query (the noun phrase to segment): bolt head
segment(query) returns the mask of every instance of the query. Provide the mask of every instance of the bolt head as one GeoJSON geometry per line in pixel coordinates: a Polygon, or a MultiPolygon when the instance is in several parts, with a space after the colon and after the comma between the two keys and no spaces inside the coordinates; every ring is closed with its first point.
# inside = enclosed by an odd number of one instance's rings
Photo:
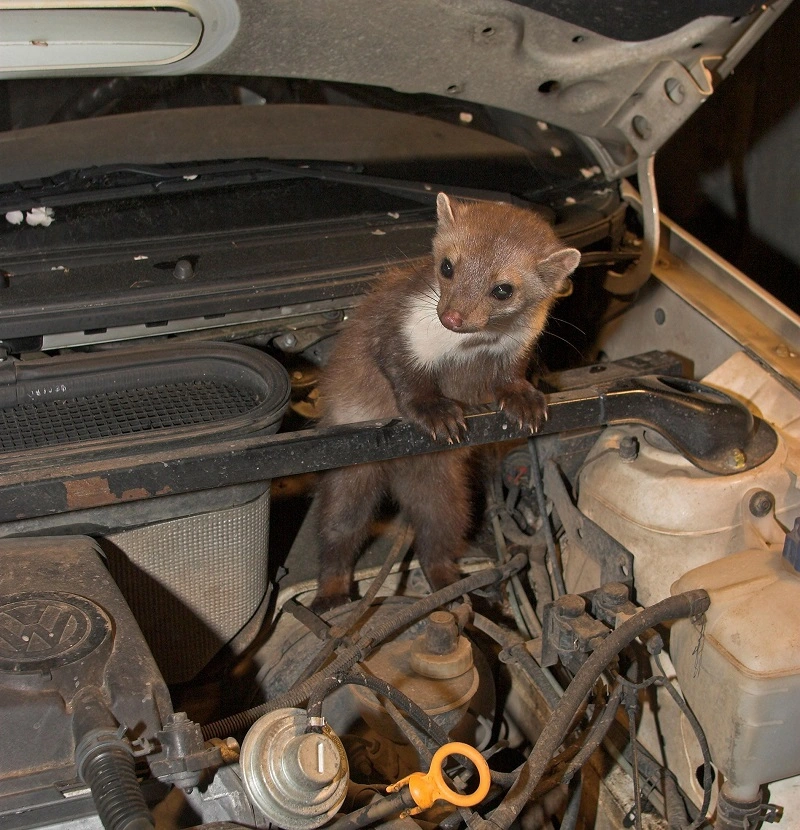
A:
{"type": "Polygon", "coordinates": [[[752,515],[758,518],[763,518],[771,513],[775,505],[775,500],[773,495],[769,492],[765,490],[759,490],[750,498],[749,505],[749,509],[752,515]]]}
{"type": "Polygon", "coordinates": [[[558,616],[569,618],[576,618],[581,616],[585,611],[585,602],[584,598],[576,594],[568,594],[561,597],[555,602],[555,606],[558,616]]]}

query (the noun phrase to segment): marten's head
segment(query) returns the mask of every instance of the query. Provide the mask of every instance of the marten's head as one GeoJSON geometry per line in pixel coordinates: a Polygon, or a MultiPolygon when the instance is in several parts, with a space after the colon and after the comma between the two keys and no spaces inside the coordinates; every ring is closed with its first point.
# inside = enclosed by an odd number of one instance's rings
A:
{"type": "Polygon", "coordinates": [[[443,327],[457,333],[471,333],[488,330],[500,332],[518,324],[521,315],[525,316],[531,329],[538,333],[544,326],[548,312],[580,260],[579,250],[564,247],[548,223],[533,212],[501,202],[458,202],[439,192],[437,199],[438,226],[433,242],[434,265],[439,291],[437,312],[443,327]]]}

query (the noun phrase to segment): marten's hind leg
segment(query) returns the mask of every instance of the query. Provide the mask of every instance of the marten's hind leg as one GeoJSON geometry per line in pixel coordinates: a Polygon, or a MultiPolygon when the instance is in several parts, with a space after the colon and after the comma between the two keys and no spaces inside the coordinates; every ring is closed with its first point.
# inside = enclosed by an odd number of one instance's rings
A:
{"type": "Polygon", "coordinates": [[[319,486],[317,499],[319,508],[317,517],[320,539],[319,586],[312,608],[319,613],[347,602],[353,595],[353,576],[356,560],[368,535],[371,521],[384,490],[384,475],[380,464],[365,464],[334,470],[326,473],[319,486]]]}
{"type": "Polygon", "coordinates": [[[466,536],[471,526],[471,494],[469,470],[469,454],[456,449],[399,461],[392,468],[391,487],[393,494],[405,512],[415,531],[414,549],[427,580],[435,591],[460,579],[457,562],[464,552],[466,536]]]}

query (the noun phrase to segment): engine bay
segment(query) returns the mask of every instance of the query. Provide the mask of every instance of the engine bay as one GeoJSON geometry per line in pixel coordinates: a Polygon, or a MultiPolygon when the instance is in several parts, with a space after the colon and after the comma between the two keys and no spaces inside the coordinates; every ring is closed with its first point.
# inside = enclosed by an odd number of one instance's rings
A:
{"type": "MultiPolygon", "coordinates": [[[[349,291],[260,314],[261,320],[209,326],[210,335],[110,344],[112,329],[84,331],[107,345],[82,344],[33,355],[11,336],[3,363],[2,540],[2,674],[4,718],[0,811],[4,827],[512,827],[752,827],[798,810],[794,729],[799,549],[797,388],[732,331],[753,307],[724,322],[703,313],[658,278],[632,298],[612,299],[587,329],[586,296],[610,257],[588,244],[573,292],[553,312],[554,337],[541,348],[538,386],[549,395],[549,421],[531,438],[490,407],[467,414],[467,441],[482,448],[474,535],[457,584],[431,593],[416,560],[410,526],[387,505],[357,566],[360,599],[320,616],[312,612],[318,548],[313,486],[319,470],[446,449],[401,420],[319,428],[315,376],[359,295],[349,291]],[[673,338],[682,331],[681,350],[663,350],[663,337],[673,338]],[[572,326],[579,345],[557,339],[572,326]]],[[[171,262],[172,279],[209,258],[171,262]]],[[[693,242],[672,229],[680,254],[693,242]]],[[[671,253],[672,278],[688,265],[671,253]]],[[[417,209],[422,235],[431,229],[423,211],[417,209]]],[[[705,254],[695,246],[693,268],[705,254]]]]}
{"type": "MultiPolygon", "coordinates": [[[[359,0],[265,4],[260,0],[186,0],[167,6],[115,0],[70,4],[16,3],[0,11],[10,62],[0,68],[0,434],[0,823],[7,830],[302,830],[368,827],[563,830],[754,830],[771,822],[800,827],[799,713],[800,593],[800,318],[659,212],[653,158],[789,4],[725,2],[602,5],[517,1],[375,4],[359,0]],[[573,258],[524,376],[547,400],[547,417],[533,434],[493,402],[464,409],[461,445],[473,451],[471,529],[455,583],[431,587],[411,517],[384,498],[357,559],[353,601],[318,612],[322,475],[357,465],[445,456],[455,448],[399,416],[325,423],[321,377],[379,274],[427,263],[441,218],[440,193],[446,204],[505,203],[532,211],[573,258]]],[[[500,302],[518,288],[497,278],[500,302]]],[[[445,528],[453,502],[436,513],[445,528]]]]}

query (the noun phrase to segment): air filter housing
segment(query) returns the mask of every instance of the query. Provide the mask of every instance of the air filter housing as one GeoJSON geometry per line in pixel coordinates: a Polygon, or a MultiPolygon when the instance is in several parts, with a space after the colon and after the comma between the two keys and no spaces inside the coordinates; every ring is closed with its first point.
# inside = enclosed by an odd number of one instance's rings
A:
{"type": "MultiPolygon", "coordinates": [[[[6,360],[0,367],[0,471],[25,468],[30,476],[51,466],[83,468],[95,458],[145,453],[151,455],[261,432],[276,433],[289,399],[289,377],[277,361],[251,348],[228,344],[195,344],[151,347],[30,361],[6,360]]],[[[141,482],[141,492],[130,493],[131,503],[81,510],[80,492],[66,494],[73,510],[44,503],[36,506],[41,518],[0,524],[0,536],[81,533],[96,537],[168,683],[184,681],[195,675],[225,644],[236,651],[248,644],[261,622],[267,596],[267,544],[269,524],[269,480],[245,486],[226,486],[222,476],[219,489],[171,496],[170,468],[165,464],[161,480],[141,482]]]]}

